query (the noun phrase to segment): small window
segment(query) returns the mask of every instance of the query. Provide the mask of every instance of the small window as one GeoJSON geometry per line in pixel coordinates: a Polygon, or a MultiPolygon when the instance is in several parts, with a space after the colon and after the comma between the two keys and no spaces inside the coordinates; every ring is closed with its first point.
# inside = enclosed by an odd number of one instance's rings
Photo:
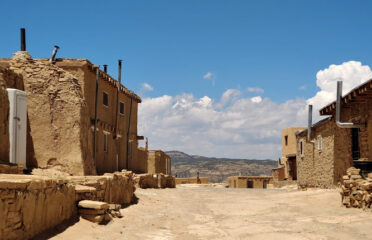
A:
{"type": "Polygon", "coordinates": [[[287,147],[288,143],[288,136],[289,135],[285,136],[285,144],[287,147]]]}
{"type": "Polygon", "coordinates": [[[104,152],[107,152],[108,146],[108,134],[104,134],[104,152]]]}
{"type": "Polygon", "coordinates": [[[302,158],[304,155],[304,149],[303,142],[301,139],[300,144],[300,154],[302,158]]]}
{"type": "Polygon", "coordinates": [[[321,135],[318,135],[318,150],[321,151],[322,149],[322,140],[321,135]]]}
{"type": "Polygon", "coordinates": [[[123,115],[124,115],[124,103],[122,102],[120,102],[120,114],[123,115]]]}
{"type": "Polygon", "coordinates": [[[106,92],[103,92],[103,105],[107,107],[109,106],[108,95],[106,92]]]}

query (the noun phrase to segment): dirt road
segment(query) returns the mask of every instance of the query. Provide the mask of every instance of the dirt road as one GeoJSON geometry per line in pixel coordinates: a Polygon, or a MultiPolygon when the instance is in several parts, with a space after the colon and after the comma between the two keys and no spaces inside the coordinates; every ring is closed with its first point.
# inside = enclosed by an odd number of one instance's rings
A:
{"type": "Polygon", "coordinates": [[[372,212],[367,212],[357,209],[347,209],[340,206],[340,198],[337,190],[321,190],[293,191],[269,189],[262,190],[254,189],[234,189],[216,188],[191,185],[181,185],[174,189],[137,189],[136,194],[139,199],[137,204],[121,210],[124,217],[120,219],[116,219],[105,226],[94,224],[82,219],[59,234],[52,237],[53,240],[70,239],[170,239],[276,239],[282,240],[299,239],[359,239],[372,239],[372,212]]]}

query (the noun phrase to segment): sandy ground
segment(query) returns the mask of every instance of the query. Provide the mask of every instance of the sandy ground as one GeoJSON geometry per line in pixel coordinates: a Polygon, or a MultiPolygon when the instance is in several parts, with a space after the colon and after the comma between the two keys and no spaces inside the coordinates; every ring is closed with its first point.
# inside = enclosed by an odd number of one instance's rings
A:
{"type": "Polygon", "coordinates": [[[340,206],[340,197],[337,190],[314,190],[300,191],[277,189],[231,189],[190,185],[181,185],[174,189],[137,189],[136,194],[139,199],[138,203],[122,210],[123,218],[114,220],[106,225],[97,225],[82,219],[58,234],[50,237],[54,240],[71,239],[172,239],[277,239],[284,240],[297,239],[372,239],[372,212],[366,212],[359,209],[347,209],[340,206]]]}

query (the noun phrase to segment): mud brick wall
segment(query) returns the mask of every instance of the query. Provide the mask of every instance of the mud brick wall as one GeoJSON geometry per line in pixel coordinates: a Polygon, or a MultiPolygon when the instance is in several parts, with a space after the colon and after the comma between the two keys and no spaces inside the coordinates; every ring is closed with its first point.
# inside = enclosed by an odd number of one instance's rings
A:
{"type": "Polygon", "coordinates": [[[8,69],[4,67],[0,66],[0,144],[0,162],[9,162],[9,118],[8,120],[9,114],[9,105],[8,96],[6,88],[14,88],[18,89],[23,90],[23,78],[19,75],[8,69]]]}
{"type": "Polygon", "coordinates": [[[0,239],[4,240],[23,239],[29,239],[45,230],[50,229],[75,215],[76,211],[75,198],[75,192],[74,187],[65,180],[60,180],[52,179],[45,177],[20,175],[0,174],[0,239]]]}
{"type": "Polygon", "coordinates": [[[85,186],[93,188],[93,192],[91,189],[89,191],[77,193],[77,197],[76,201],[83,200],[92,200],[101,201],[109,203],[122,204],[130,204],[132,201],[135,189],[135,185],[132,173],[130,172],[117,172],[113,173],[107,173],[102,176],[77,176],[67,177],[67,179],[71,184],[85,186]]]}
{"type": "MultiPolygon", "coordinates": [[[[176,184],[197,184],[197,179],[196,177],[194,178],[176,178],[175,181],[176,184]]],[[[199,180],[200,178],[200,183],[203,184],[207,184],[208,182],[208,178],[204,177],[200,177],[199,180]]]]}
{"type": "Polygon", "coordinates": [[[86,102],[82,94],[82,90],[76,77],[64,70],[52,64],[46,59],[33,60],[27,52],[18,52],[10,59],[0,59],[0,64],[7,64],[9,69],[22,76],[24,81],[24,89],[27,93],[28,121],[30,134],[27,140],[27,166],[32,167],[53,168],[76,175],[95,174],[95,170],[92,158],[87,150],[88,148],[84,139],[89,138],[80,130],[83,128],[87,129],[91,126],[86,102]]]}

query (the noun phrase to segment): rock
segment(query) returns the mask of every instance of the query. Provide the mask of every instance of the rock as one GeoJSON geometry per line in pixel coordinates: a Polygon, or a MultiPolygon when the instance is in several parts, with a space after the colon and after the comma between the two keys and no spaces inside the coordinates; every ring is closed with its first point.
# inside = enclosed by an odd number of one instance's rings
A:
{"type": "Polygon", "coordinates": [[[106,210],[104,209],[93,209],[79,208],[79,212],[80,214],[89,215],[100,215],[104,214],[106,210]]]}
{"type": "Polygon", "coordinates": [[[120,210],[121,209],[121,205],[119,204],[109,204],[109,209],[112,210],[120,210]]]}
{"type": "Polygon", "coordinates": [[[75,191],[78,193],[96,192],[96,188],[88,186],[86,186],[78,184],[79,185],[75,185],[75,191]]]}
{"type": "Polygon", "coordinates": [[[78,203],[78,206],[82,208],[95,209],[108,209],[109,207],[109,205],[105,202],[96,201],[88,200],[83,200],[78,203]]]}
{"type": "Polygon", "coordinates": [[[105,215],[88,215],[85,214],[81,215],[81,217],[89,221],[93,222],[98,223],[102,222],[105,218],[105,215]]]}

